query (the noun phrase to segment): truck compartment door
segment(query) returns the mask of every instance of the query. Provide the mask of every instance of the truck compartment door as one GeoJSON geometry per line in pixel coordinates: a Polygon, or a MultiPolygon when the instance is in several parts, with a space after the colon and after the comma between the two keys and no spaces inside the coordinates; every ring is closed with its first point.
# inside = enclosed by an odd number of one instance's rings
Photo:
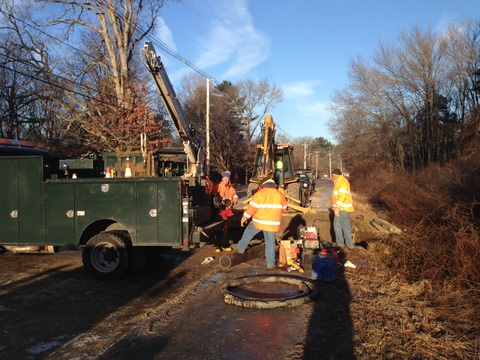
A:
{"type": "MultiPolygon", "coordinates": [[[[166,181],[158,183],[157,197],[158,201],[158,241],[160,246],[181,246],[183,237],[182,230],[182,214],[181,191],[178,181],[166,181]]],[[[185,238],[189,236],[189,234],[185,234],[185,238]]]]}
{"type": "Polygon", "coordinates": [[[157,182],[138,182],[136,190],[137,190],[136,205],[137,210],[136,213],[136,245],[156,245],[159,230],[157,225],[158,219],[157,190],[157,182]]]}
{"type": "Polygon", "coordinates": [[[2,229],[0,235],[0,244],[18,244],[18,215],[19,211],[18,186],[18,159],[13,159],[1,158],[0,163],[2,167],[2,174],[0,177],[0,210],[0,228],[2,229]]]}
{"type": "Polygon", "coordinates": [[[23,157],[21,158],[2,158],[2,175],[0,178],[2,213],[1,218],[2,232],[0,243],[5,244],[32,245],[43,245],[44,238],[43,233],[43,180],[42,157],[23,157]]]}
{"type": "Polygon", "coordinates": [[[46,213],[46,245],[64,245],[77,243],[78,239],[74,239],[75,233],[74,200],[74,182],[68,183],[64,182],[50,183],[45,183],[46,201],[45,207],[46,213]]]}

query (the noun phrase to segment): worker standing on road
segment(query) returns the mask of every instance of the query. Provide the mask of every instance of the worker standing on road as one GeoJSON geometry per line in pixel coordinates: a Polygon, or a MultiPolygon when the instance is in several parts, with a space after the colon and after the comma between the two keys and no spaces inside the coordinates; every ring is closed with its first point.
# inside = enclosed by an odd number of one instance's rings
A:
{"type": "Polygon", "coordinates": [[[223,173],[222,179],[220,183],[214,187],[213,192],[220,200],[220,204],[221,210],[219,214],[220,218],[224,220],[223,238],[217,246],[215,252],[228,251],[232,250],[230,246],[229,237],[229,229],[230,229],[233,216],[233,206],[237,204],[238,200],[238,196],[235,189],[231,184],[230,180],[231,174],[228,170],[223,173]]]}
{"type": "Polygon", "coordinates": [[[214,194],[220,197],[220,200],[229,199],[231,200],[233,205],[236,205],[238,201],[238,196],[235,189],[234,188],[231,184],[230,180],[231,174],[229,171],[225,171],[222,177],[221,181],[218,185],[214,187],[214,194]]]}
{"type": "Polygon", "coordinates": [[[276,234],[280,229],[281,222],[283,213],[287,210],[287,202],[285,196],[277,189],[277,185],[271,178],[263,183],[262,187],[253,196],[241,220],[241,226],[243,227],[248,219],[253,219],[246,228],[238,245],[238,249],[239,253],[244,253],[250,242],[257,233],[263,231],[265,242],[265,252],[267,269],[274,269],[275,265],[275,240],[276,234]]]}
{"type": "Polygon", "coordinates": [[[354,247],[351,231],[350,214],[354,211],[352,197],[350,190],[350,183],[343,175],[341,169],[336,169],[332,171],[332,178],[334,185],[332,196],[332,203],[335,214],[333,224],[335,235],[335,243],[343,249],[346,247],[351,251],[354,247]]]}

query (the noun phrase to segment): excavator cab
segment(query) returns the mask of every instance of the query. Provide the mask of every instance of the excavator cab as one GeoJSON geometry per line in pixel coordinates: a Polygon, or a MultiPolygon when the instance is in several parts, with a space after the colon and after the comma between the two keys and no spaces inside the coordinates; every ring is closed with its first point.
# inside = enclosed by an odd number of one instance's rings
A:
{"type": "Polygon", "coordinates": [[[279,187],[279,190],[284,192],[289,200],[290,207],[295,208],[308,207],[308,196],[299,181],[299,177],[295,175],[293,157],[293,147],[287,144],[276,144],[274,139],[275,131],[275,125],[271,115],[266,115],[263,130],[263,143],[257,145],[257,149],[256,156],[251,178],[250,178],[247,190],[247,197],[253,196],[263,182],[269,179],[273,179],[279,187]]]}
{"type": "Polygon", "coordinates": [[[270,178],[274,180],[280,189],[285,188],[287,184],[299,181],[294,175],[292,158],[293,160],[293,148],[286,144],[278,144],[272,146],[272,150],[270,156],[265,156],[265,152],[262,145],[257,145],[257,151],[253,173],[248,186],[247,195],[248,197],[252,196],[258,189],[260,184],[270,178]]]}

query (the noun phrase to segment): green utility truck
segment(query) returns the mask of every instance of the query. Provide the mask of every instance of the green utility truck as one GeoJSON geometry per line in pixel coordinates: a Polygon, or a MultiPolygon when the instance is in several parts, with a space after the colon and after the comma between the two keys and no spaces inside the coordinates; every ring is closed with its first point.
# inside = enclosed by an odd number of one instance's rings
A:
{"type": "Polygon", "coordinates": [[[187,250],[196,245],[201,245],[223,228],[223,222],[215,219],[211,196],[206,192],[205,160],[203,144],[196,136],[187,119],[163,65],[152,44],[147,41],[141,53],[184,147],[184,154],[170,154],[160,151],[157,157],[148,156],[146,134],[142,134],[140,155],[134,158],[120,154],[105,158],[106,166],[119,167],[115,177],[98,177],[97,165],[93,162],[61,161],[45,152],[30,150],[26,152],[21,150],[22,144],[6,139],[4,149],[0,140],[0,228],[0,247],[21,246],[40,246],[52,250],[64,245],[75,245],[83,248],[83,263],[89,274],[102,279],[115,279],[125,274],[131,267],[159,247],[176,247],[187,250]],[[83,169],[86,164],[90,164],[92,174],[97,177],[85,178],[72,176],[74,168],[83,169]],[[124,178],[122,173],[127,162],[130,168],[134,164],[132,177],[124,178]]]}
{"type": "Polygon", "coordinates": [[[130,268],[134,260],[143,259],[157,247],[176,247],[186,250],[203,242],[221,228],[222,223],[212,219],[210,200],[205,192],[204,183],[191,185],[189,181],[178,177],[112,178],[61,178],[57,177],[58,159],[39,156],[1,156],[0,161],[2,172],[0,179],[1,196],[0,201],[0,246],[39,246],[56,248],[65,245],[83,246],[83,263],[87,271],[97,278],[114,279],[124,275],[130,268]]]}

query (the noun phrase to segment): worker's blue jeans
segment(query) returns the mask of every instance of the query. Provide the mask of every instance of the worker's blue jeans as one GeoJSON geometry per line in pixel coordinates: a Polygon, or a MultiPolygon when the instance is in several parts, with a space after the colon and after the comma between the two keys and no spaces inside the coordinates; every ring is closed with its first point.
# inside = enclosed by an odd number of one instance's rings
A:
{"type": "MultiPolygon", "coordinates": [[[[265,249],[266,263],[267,267],[273,267],[275,264],[275,238],[276,232],[267,231],[263,231],[265,242],[265,249]]],[[[238,244],[238,251],[244,253],[246,249],[250,242],[256,234],[262,230],[257,229],[253,221],[252,220],[246,228],[238,244]]]]}
{"type": "Polygon", "coordinates": [[[350,217],[350,212],[344,211],[340,211],[338,216],[334,216],[333,224],[335,235],[335,241],[338,246],[343,247],[347,246],[348,249],[353,249],[354,245],[352,239],[350,217]]]}

